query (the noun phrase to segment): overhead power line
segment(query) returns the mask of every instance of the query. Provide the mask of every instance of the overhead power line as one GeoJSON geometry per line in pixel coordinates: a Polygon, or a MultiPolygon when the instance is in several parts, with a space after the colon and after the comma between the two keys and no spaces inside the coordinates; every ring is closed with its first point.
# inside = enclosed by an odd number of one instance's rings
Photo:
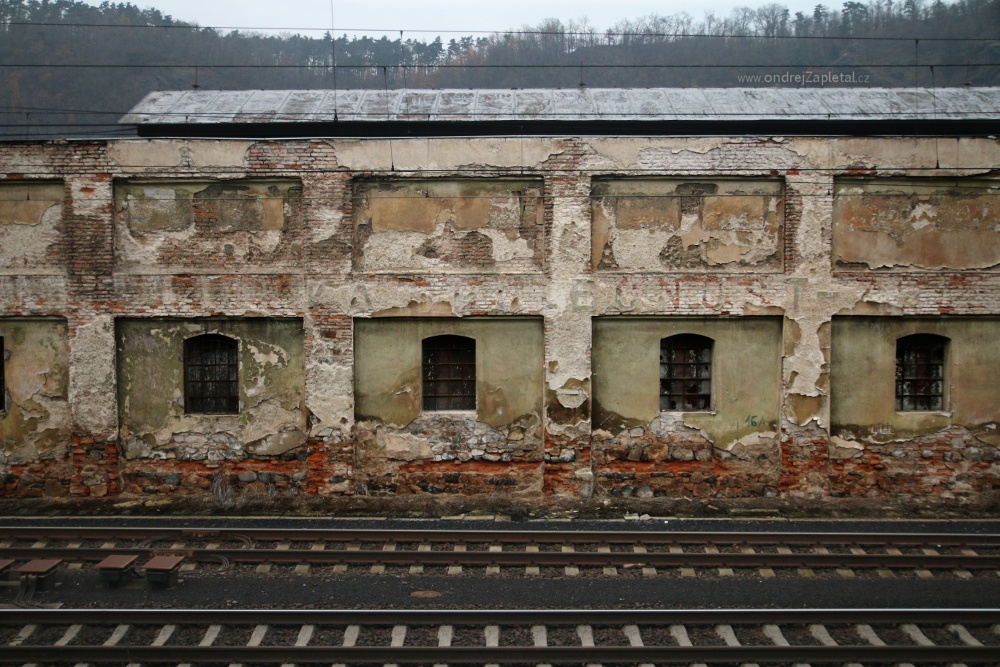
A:
{"type": "MultiPolygon", "coordinates": [[[[751,39],[767,40],[776,39],[798,39],[852,41],[899,41],[910,42],[917,40],[924,42],[997,42],[998,38],[898,36],[777,35],[695,33],[669,32],[616,32],[611,30],[590,32],[580,31],[510,30],[403,29],[397,28],[361,28],[341,27],[336,32],[350,33],[437,34],[514,36],[549,36],[583,38],[604,38],[608,37],[669,39],[678,38],[751,39]]],[[[39,27],[58,27],[136,29],[229,30],[293,32],[330,32],[331,28],[301,27],[234,26],[203,26],[187,24],[152,25],[144,24],[136,25],[65,22],[28,22],[12,21],[5,23],[0,22],[0,26],[39,27]]]]}
{"type": "Polygon", "coordinates": [[[324,65],[320,64],[205,64],[201,63],[179,64],[81,64],[59,63],[0,63],[0,67],[30,69],[189,69],[196,67],[200,70],[211,69],[268,69],[293,70],[298,69],[328,71],[332,70],[369,69],[457,69],[465,70],[484,69],[523,69],[578,70],[582,67],[586,70],[617,69],[764,69],[768,68],[827,69],[880,69],[947,68],[998,67],[1000,63],[971,62],[953,63],[911,63],[905,64],[845,63],[815,64],[701,64],[507,64],[353,64],[324,65]]]}

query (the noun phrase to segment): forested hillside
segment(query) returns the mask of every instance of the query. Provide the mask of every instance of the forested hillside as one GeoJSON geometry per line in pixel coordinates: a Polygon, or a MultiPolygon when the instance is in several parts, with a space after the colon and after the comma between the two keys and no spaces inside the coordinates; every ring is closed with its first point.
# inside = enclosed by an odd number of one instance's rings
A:
{"type": "Polygon", "coordinates": [[[909,86],[1000,85],[1000,0],[959,0],[954,3],[881,0],[844,2],[840,8],[817,5],[812,13],[792,13],[780,4],[736,8],[729,16],[679,14],[626,20],[601,33],[584,22],[554,20],[487,36],[466,36],[447,41],[317,35],[313,37],[221,31],[180,21],[155,10],[143,10],[130,3],[105,2],[96,8],[75,0],[0,0],[0,134],[11,137],[101,134],[146,93],[158,89],[190,89],[413,87],[549,87],[750,86],[909,86]]]}

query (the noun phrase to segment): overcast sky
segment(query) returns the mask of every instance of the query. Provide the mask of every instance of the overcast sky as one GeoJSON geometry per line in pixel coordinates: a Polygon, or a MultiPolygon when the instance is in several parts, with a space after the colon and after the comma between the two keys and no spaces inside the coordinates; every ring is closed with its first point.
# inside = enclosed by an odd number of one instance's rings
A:
{"type": "MultiPolygon", "coordinates": [[[[707,10],[715,11],[718,16],[727,16],[733,7],[741,5],[753,7],[767,4],[766,0],[743,1],[723,0],[644,1],[638,0],[486,0],[333,0],[333,20],[338,34],[360,30],[373,34],[382,29],[397,34],[399,30],[415,32],[403,38],[432,40],[435,33],[419,33],[415,31],[457,31],[457,34],[442,32],[443,41],[475,31],[498,31],[536,25],[547,18],[558,18],[565,23],[572,19],[588,18],[592,26],[602,31],[625,18],[634,19],[656,13],[667,16],[684,10],[700,21],[707,10]]],[[[200,26],[225,26],[292,29],[311,28],[329,28],[331,23],[331,1],[325,0],[130,0],[136,5],[155,8],[180,20],[197,22],[200,26]]],[[[790,0],[777,3],[788,7],[793,15],[797,10],[809,13],[822,0],[790,0]]],[[[840,2],[822,2],[831,8],[840,9],[840,2]]],[[[88,4],[99,5],[101,0],[87,0],[88,4]]]]}

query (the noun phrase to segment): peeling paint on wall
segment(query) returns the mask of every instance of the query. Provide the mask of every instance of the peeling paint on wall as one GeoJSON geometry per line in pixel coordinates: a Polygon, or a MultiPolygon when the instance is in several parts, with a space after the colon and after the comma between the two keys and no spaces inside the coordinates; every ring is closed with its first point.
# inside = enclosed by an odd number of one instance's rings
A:
{"type": "Polygon", "coordinates": [[[60,273],[65,270],[62,260],[61,235],[63,202],[65,198],[63,183],[0,183],[0,272],[23,274],[60,273]]]}
{"type": "Polygon", "coordinates": [[[417,463],[426,466],[441,462],[523,463],[542,459],[542,321],[538,318],[435,318],[413,319],[392,318],[355,320],[355,353],[358,462],[362,475],[369,480],[382,479],[382,484],[400,484],[405,461],[411,477],[421,475],[417,463]],[[424,411],[422,400],[422,340],[444,334],[464,336],[476,340],[476,409],[468,411],[424,411]]]}
{"type": "Polygon", "coordinates": [[[465,179],[358,181],[354,185],[355,251],[354,269],[358,271],[392,272],[417,270],[514,273],[539,270],[542,265],[544,242],[542,183],[536,180],[465,179]]]}
{"type": "Polygon", "coordinates": [[[622,271],[780,271],[782,266],[782,237],[783,202],[781,182],[773,180],[749,179],[732,180],[610,179],[595,182],[593,197],[593,266],[599,270],[622,271]]]}
{"type": "Polygon", "coordinates": [[[154,266],[166,266],[184,270],[202,269],[219,272],[253,264],[258,270],[293,266],[301,257],[301,185],[295,181],[251,181],[196,182],[118,182],[115,189],[117,261],[119,269],[139,274],[154,266]]]}
{"type": "Polygon", "coordinates": [[[71,439],[71,422],[67,388],[69,371],[66,322],[61,320],[39,319],[0,319],[0,336],[4,341],[4,374],[6,393],[3,403],[7,410],[0,409],[0,473],[9,464],[41,458],[62,458],[71,439]]]}
{"type": "Polygon", "coordinates": [[[130,319],[117,321],[119,381],[118,386],[121,427],[121,445],[125,459],[169,459],[203,461],[237,461],[256,456],[277,456],[304,446],[306,439],[306,422],[303,408],[304,390],[304,352],[301,320],[255,319],[196,320],[130,319]],[[239,387],[240,409],[238,414],[192,414],[185,411],[183,347],[185,339],[206,333],[216,333],[236,339],[239,344],[239,387]]]}
{"type": "MultiPolygon", "coordinates": [[[[23,165],[28,174],[0,173],[0,188],[49,188],[60,205],[0,219],[0,322],[65,316],[70,416],[47,418],[69,435],[51,448],[16,442],[24,458],[0,464],[0,492],[11,495],[212,494],[213,484],[240,494],[519,494],[525,498],[650,497],[810,498],[886,496],[988,503],[1000,478],[997,359],[993,352],[1000,291],[993,197],[991,165],[1000,164],[1000,140],[981,138],[814,137],[564,137],[73,141],[0,144],[0,164],[23,165]],[[841,368],[837,326],[867,317],[892,332],[916,322],[939,322],[958,354],[950,415],[874,414],[876,382],[846,393],[832,377],[841,368]],[[400,359],[407,337],[356,335],[391,322],[437,327],[438,334],[481,325],[484,340],[504,351],[477,392],[477,410],[445,415],[421,411],[419,367],[400,359]],[[659,412],[656,400],[656,335],[646,347],[636,337],[650,321],[665,330],[695,321],[748,356],[727,361],[736,401],[715,403],[712,414],[659,412]],[[239,340],[244,366],[241,415],[184,415],[178,360],[183,336],[205,330],[206,323],[239,340]],[[501,333],[507,318],[531,323],[525,333],[501,333]],[[599,328],[612,320],[629,321],[609,339],[599,328]],[[266,335],[243,326],[276,323],[266,335]],[[768,321],[767,334],[749,330],[756,321],[768,321]]],[[[891,364],[890,346],[862,328],[847,351],[871,347],[874,362],[891,364]]],[[[873,374],[873,363],[846,361],[858,377],[873,374]]]]}
{"type": "Polygon", "coordinates": [[[913,270],[960,269],[1000,269],[1000,180],[992,179],[874,178],[849,177],[836,179],[833,230],[835,268],[848,268],[913,270]]]}
{"type": "Polygon", "coordinates": [[[1000,385],[1000,348],[995,344],[1000,338],[1000,318],[976,318],[835,317],[833,321],[833,340],[831,370],[832,412],[831,434],[848,440],[873,443],[900,442],[937,433],[951,427],[961,427],[975,431],[1000,421],[1000,403],[997,399],[1000,385]],[[943,411],[896,411],[896,348],[898,339],[915,333],[932,334],[945,337],[948,341],[944,369],[946,399],[943,411]]]}

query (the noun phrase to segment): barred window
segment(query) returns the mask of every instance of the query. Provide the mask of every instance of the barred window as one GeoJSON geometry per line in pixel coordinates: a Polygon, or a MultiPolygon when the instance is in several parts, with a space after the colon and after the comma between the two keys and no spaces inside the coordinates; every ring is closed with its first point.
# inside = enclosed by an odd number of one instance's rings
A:
{"type": "Polygon", "coordinates": [[[707,411],[711,409],[711,371],[713,340],[707,337],[693,334],[680,334],[660,340],[660,411],[707,411]]]}
{"type": "Polygon", "coordinates": [[[191,414],[239,414],[239,403],[238,373],[239,369],[238,352],[238,344],[236,340],[217,334],[207,334],[185,340],[184,349],[185,405],[185,412],[191,414]]]}
{"type": "Polygon", "coordinates": [[[895,400],[895,411],[939,411],[945,409],[945,356],[948,338],[931,334],[915,334],[899,338],[896,343],[895,400]]]}
{"type": "Polygon", "coordinates": [[[468,337],[452,335],[442,335],[423,339],[422,344],[422,375],[423,409],[427,411],[458,410],[476,410],[476,340],[468,337]]]}

